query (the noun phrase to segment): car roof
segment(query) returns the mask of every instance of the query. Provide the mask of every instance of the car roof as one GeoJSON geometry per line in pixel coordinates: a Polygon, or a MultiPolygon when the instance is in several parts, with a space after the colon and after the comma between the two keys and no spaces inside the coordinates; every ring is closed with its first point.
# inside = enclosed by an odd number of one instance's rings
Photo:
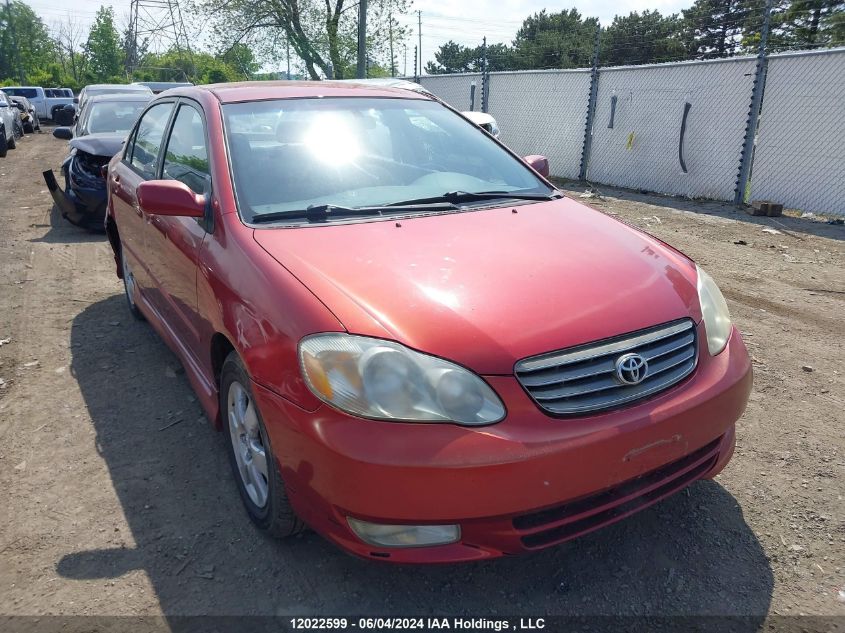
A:
{"type": "Polygon", "coordinates": [[[169,96],[190,96],[200,90],[209,92],[222,103],[230,103],[277,99],[333,97],[354,97],[399,98],[429,100],[428,96],[422,93],[386,86],[340,81],[254,81],[203,85],[201,86],[173,88],[161,94],[169,96]]]}
{"type": "Polygon", "coordinates": [[[85,86],[83,89],[87,91],[92,90],[107,90],[120,91],[151,92],[147,86],[132,84],[91,84],[85,86]]]}
{"type": "Polygon", "coordinates": [[[89,98],[87,102],[92,104],[104,102],[122,102],[126,101],[131,102],[145,102],[150,101],[154,96],[146,92],[137,91],[133,93],[110,93],[95,95],[89,98]]]}
{"type": "Polygon", "coordinates": [[[156,91],[160,92],[170,88],[179,87],[193,86],[194,84],[190,82],[169,82],[163,81],[159,82],[151,81],[144,81],[140,82],[133,82],[134,85],[146,86],[155,92],[156,91]]]}

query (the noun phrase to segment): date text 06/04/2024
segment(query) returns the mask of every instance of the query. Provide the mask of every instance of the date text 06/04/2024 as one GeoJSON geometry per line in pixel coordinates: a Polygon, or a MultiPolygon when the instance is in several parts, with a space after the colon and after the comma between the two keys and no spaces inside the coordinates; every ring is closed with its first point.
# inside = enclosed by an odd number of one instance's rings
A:
{"type": "Polygon", "coordinates": [[[392,617],[385,618],[369,617],[355,619],[334,617],[297,617],[289,619],[291,630],[338,630],[353,629],[386,630],[445,630],[478,631],[538,630],[545,629],[545,618],[520,618],[516,621],[481,618],[465,618],[461,617],[441,618],[432,617],[424,618],[414,617],[410,618],[392,617]]]}

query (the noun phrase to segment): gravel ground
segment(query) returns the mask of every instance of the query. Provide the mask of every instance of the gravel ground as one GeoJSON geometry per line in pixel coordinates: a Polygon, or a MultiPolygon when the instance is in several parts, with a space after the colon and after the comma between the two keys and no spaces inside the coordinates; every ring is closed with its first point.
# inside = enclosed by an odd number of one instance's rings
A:
{"type": "Polygon", "coordinates": [[[737,454],[725,472],[623,522],[542,553],[464,566],[396,567],[351,558],[311,533],[283,543],[259,536],[246,517],[230,475],[222,438],[208,426],[177,360],[146,324],[134,322],[127,312],[106,241],[62,222],[55,212],[39,172],[59,165],[66,146],[47,133],[28,136],[0,164],[0,341],[0,403],[0,615],[165,615],[171,624],[181,615],[365,614],[370,615],[453,614],[528,616],[571,614],[658,615],[744,615],[745,629],[756,630],[765,616],[808,614],[845,617],[845,456],[842,325],[845,320],[845,228],[800,218],[756,219],[722,204],[692,202],[607,189],[583,202],[643,228],[690,254],[720,283],[754,359],[755,389],[739,426],[737,454]]]}

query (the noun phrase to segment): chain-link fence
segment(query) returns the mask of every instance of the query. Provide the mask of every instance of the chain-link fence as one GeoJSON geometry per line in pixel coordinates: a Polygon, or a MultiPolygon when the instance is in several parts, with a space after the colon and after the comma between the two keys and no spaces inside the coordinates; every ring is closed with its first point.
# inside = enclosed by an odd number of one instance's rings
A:
{"type": "MultiPolygon", "coordinates": [[[[634,32],[608,30],[606,41],[593,43],[592,68],[489,72],[489,60],[483,56],[477,73],[425,75],[418,79],[424,87],[460,110],[486,110],[497,119],[503,141],[519,154],[543,154],[549,157],[553,176],[669,194],[741,202],[766,199],[806,211],[845,216],[845,65],[845,47],[789,53],[796,45],[784,34],[783,19],[769,4],[748,5],[742,14],[722,22],[721,31],[693,23],[688,32],[700,59],[688,60],[689,50],[673,40],[651,41],[634,32]],[[611,64],[626,61],[628,65],[603,65],[607,59],[611,64]],[[658,58],[661,63],[635,64],[658,58]],[[769,39],[771,21],[778,23],[769,39]],[[754,49],[757,55],[737,54],[754,49]]],[[[516,57],[514,63],[559,63],[567,56],[558,52],[553,59],[516,57]]],[[[574,59],[589,58],[582,45],[574,59]]]]}
{"type": "Polygon", "coordinates": [[[792,208],[845,215],[845,50],[779,54],[769,57],[764,96],[752,165],[750,193],[752,199],[774,200],[792,208]]]}

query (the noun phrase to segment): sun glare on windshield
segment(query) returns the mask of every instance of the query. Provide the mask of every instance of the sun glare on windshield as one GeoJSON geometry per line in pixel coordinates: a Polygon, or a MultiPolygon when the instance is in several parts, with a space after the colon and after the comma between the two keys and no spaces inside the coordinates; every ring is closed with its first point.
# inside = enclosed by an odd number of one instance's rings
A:
{"type": "Polygon", "coordinates": [[[303,141],[310,152],[320,161],[329,164],[348,164],[354,162],[361,152],[360,144],[355,131],[351,129],[348,119],[333,113],[322,113],[317,115],[305,134],[303,141]]]}

